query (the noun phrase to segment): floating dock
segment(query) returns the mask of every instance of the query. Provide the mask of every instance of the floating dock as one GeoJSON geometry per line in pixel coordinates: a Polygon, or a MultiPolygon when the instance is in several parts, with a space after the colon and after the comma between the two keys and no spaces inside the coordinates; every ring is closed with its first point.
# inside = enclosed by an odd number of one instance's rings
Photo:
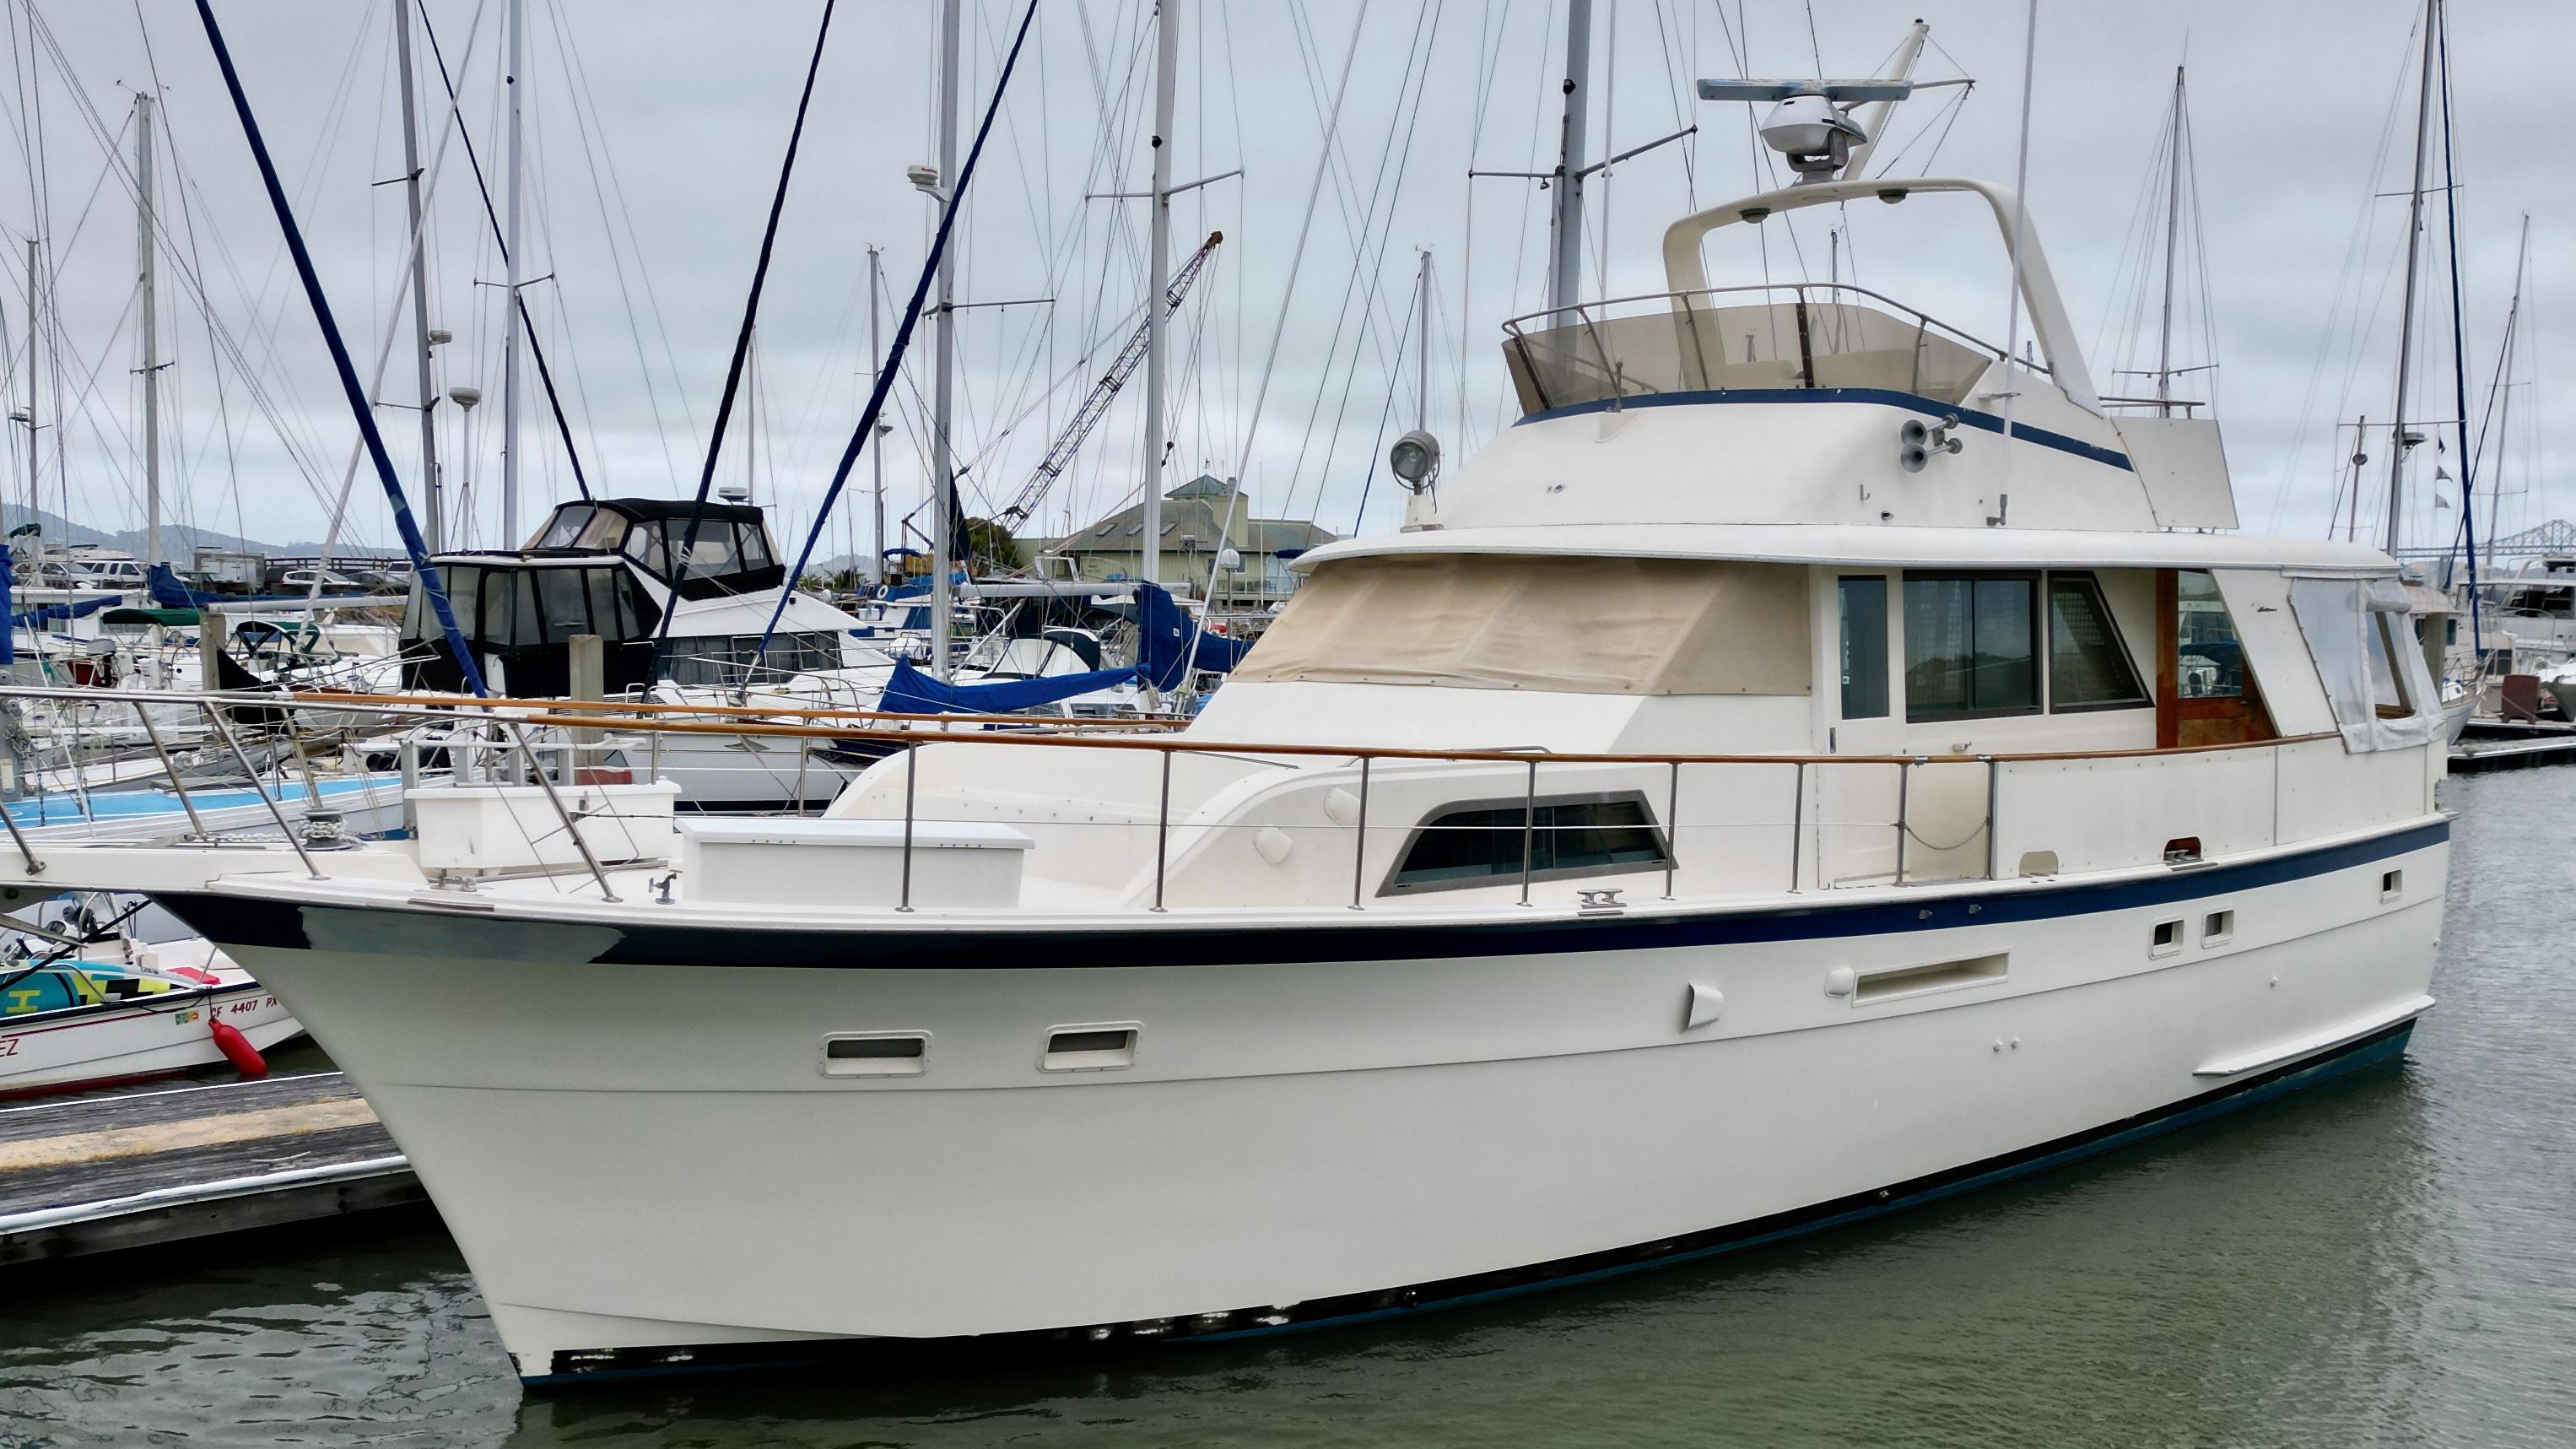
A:
{"type": "Polygon", "coordinates": [[[2455,775],[2576,763],[2576,726],[2554,722],[2530,723],[2504,723],[2473,720],[2451,752],[2450,772],[2455,775]]]}
{"type": "Polygon", "coordinates": [[[354,1087],[338,1072],[38,1103],[0,1110],[0,1267],[317,1220],[427,1201],[409,1165],[354,1087]]]}

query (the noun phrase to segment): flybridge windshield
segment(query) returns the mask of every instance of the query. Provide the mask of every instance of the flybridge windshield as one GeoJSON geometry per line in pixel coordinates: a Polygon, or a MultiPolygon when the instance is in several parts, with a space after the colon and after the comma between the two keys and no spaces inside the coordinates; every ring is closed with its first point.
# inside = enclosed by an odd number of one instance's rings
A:
{"type": "Polygon", "coordinates": [[[688,561],[680,591],[685,598],[700,599],[776,588],[785,578],[773,550],[759,509],[748,505],[710,504],[699,515],[694,543],[688,541],[692,506],[687,500],[627,499],[561,505],[529,543],[529,550],[573,550],[623,553],[657,579],[671,581],[674,563],[687,543],[688,561]]]}
{"type": "Polygon", "coordinates": [[[1833,296],[1845,288],[1782,286],[1612,304],[1610,309],[1637,315],[1606,315],[1597,304],[1564,310],[1510,325],[1504,351],[1524,414],[1612,399],[1707,391],[1860,388],[1901,392],[1947,404],[1961,403],[1995,359],[1992,353],[1946,332],[1928,319],[1833,296]],[[1764,300],[1765,290],[1790,294],[1785,300],[1764,300]]]}

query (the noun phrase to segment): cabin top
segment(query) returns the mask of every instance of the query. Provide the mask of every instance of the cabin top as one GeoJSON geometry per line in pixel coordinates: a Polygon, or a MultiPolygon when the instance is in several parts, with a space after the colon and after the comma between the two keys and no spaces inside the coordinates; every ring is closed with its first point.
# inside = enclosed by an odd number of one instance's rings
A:
{"type": "Polygon", "coordinates": [[[786,577],[767,533],[762,509],[754,505],[709,503],[700,512],[689,499],[620,498],[560,504],[523,547],[514,551],[474,551],[442,556],[442,560],[488,567],[514,558],[532,564],[549,555],[614,553],[632,562],[650,581],[666,589],[673,586],[672,560],[681,552],[693,512],[700,518],[688,563],[676,589],[683,599],[709,599],[779,588],[786,577]]]}

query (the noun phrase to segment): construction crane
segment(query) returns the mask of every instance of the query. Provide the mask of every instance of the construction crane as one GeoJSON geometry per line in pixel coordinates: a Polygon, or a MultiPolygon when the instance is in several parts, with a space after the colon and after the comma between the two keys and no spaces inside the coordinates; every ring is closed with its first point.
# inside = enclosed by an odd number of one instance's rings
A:
{"type": "MultiPolygon", "coordinates": [[[[1109,405],[1146,356],[1150,319],[1140,322],[1133,334],[1054,440],[1033,473],[1011,502],[996,516],[996,522],[1013,529],[1025,522],[1107,412],[1109,405]]],[[[1213,232],[1172,278],[1164,293],[1167,307],[1175,313],[1208,258],[1223,240],[1222,232],[1213,232]]]]}

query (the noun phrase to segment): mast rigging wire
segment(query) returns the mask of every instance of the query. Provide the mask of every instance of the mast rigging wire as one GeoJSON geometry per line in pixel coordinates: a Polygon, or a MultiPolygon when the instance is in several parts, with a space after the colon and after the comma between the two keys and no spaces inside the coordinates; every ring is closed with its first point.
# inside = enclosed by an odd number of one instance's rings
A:
{"type": "Polygon", "coordinates": [[[676,557],[665,557],[671,596],[656,626],[652,664],[647,678],[659,680],[667,653],[670,629],[682,598],[726,432],[744,372],[784,206],[837,0],[825,0],[808,68],[768,214],[750,288],[714,422],[696,494],[676,557]]]}
{"type": "Polygon", "coordinates": [[[489,696],[478,665],[459,628],[446,591],[405,498],[385,444],[272,161],[209,0],[195,0],[198,13],[298,273],[333,362],[342,389],[391,506],[394,523],[464,679],[478,698],[489,696]]]}
{"type": "MultiPolygon", "coordinates": [[[[766,659],[769,643],[824,531],[833,505],[838,498],[859,455],[874,436],[875,423],[890,392],[918,321],[990,132],[1034,20],[1038,0],[1029,0],[964,164],[941,212],[939,225],[886,358],[881,365],[868,402],[843,451],[817,510],[813,523],[761,637],[754,659],[766,659]]],[[[949,506],[948,500],[933,500],[939,506],[949,506]]]]}
{"type": "MultiPolygon", "coordinates": [[[[456,131],[472,170],[486,219],[502,262],[505,276],[516,278],[516,261],[510,256],[479,157],[457,109],[457,94],[424,2],[414,1],[456,125],[456,131]]],[[[584,501],[593,498],[534,320],[525,304],[522,285],[514,282],[507,287],[516,310],[575,481],[584,501]]]]}

